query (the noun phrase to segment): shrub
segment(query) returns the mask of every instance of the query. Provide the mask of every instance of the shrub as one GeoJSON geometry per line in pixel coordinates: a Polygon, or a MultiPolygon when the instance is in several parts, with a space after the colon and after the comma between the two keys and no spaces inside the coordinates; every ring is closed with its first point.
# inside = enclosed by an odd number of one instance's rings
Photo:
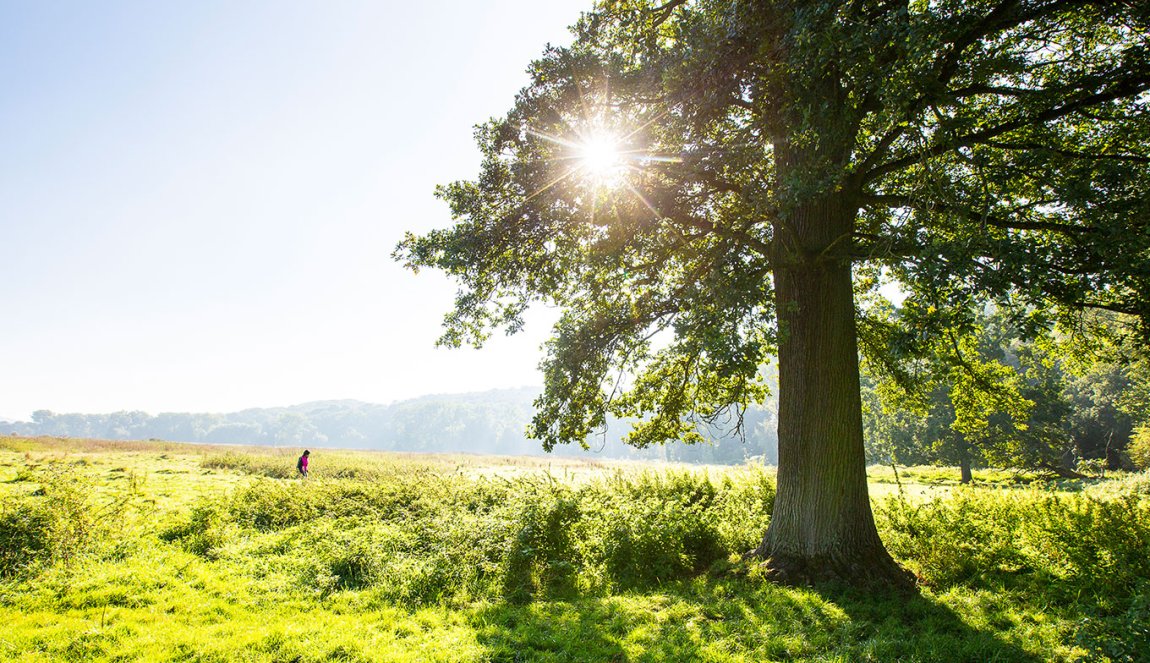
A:
{"type": "Polygon", "coordinates": [[[501,512],[454,510],[446,506],[440,511],[422,510],[412,523],[395,523],[411,532],[412,544],[387,561],[381,585],[383,595],[406,603],[427,604],[454,597],[467,598],[499,595],[498,583],[510,533],[509,522],[501,512]]]}
{"type": "Polygon", "coordinates": [[[714,514],[714,525],[720,546],[725,552],[744,553],[758,546],[768,526],[776,494],[775,479],[760,468],[749,468],[744,476],[724,475],[711,508],[714,514]]]}
{"type": "Polygon", "coordinates": [[[732,552],[723,547],[715,513],[718,490],[707,477],[688,473],[647,474],[631,478],[618,478],[584,489],[585,516],[579,523],[580,538],[584,543],[584,553],[593,574],[602,576],[611,586],[640,587],[685,576],[707,567],[732,552]]]}
{"type": "Polygon", "coordinates": [[[1110,660],[1150,660],[1150,639],[1146,639],[1146,608],[1150,603],[1150,501],[1144,491],[1144,481],[1122,481],[1107,490],[1065,495],[1048,494],[1037,490],[995,491],[961,490],[919,505],[889,497],[875,512],[889,551],[919,572],[923,580],[933,586],[965,585],[986,587],[988,580],[1069,608],[1081,616],[1078,642],[1110,660]]]}
{"type": "Polygon", "coordinates": [[[1132,463],[1137,469],[1142,470],[1150,469],[1150,425],[1143,425],[1136,430],[1127,448],[1127,452],[1132,463]]]}
{"type": "Polygon", "coordinates": [[[1062,580],[1067,598],[1076,598],[1084,594],[1093,596],[1105,612],[1119,611],[1141,581],[1150,577],[1150,502],[1139,496],[1127,494],[1113,499],[1098,499],[1087,496],[1069,498],[1049,497],[1033,510],[1032,520],[1031,545],[1038,553],[1035,565],[1045,562],[1047,573],[1062,580]]]}
{"type": "Polygon", "coordinates": [[[582,515],[578,495],[568,488],[551,484],[544,486],[533,485],[517,496],[520,506],[510,525],[507,549],[502,568],[504,595],[512,601],[521,602],[539,593],[560,594],[573,589],[575,576],[579,562],[572,531],[582,515]]]}
{"type": "Polygon", "coordinates": [[[391,476],[377,483],[352,480],[289,482],[260,479],[240,489],[216,508],[198,507],[187,520],[164,535],[201,554],[213,554],[230,526],[284,534],[263,554],[281,555],[285,564],[294,565],[302,583],[326,591],[370,588],[386,600],[420,604],[451,598],[504,598],[520,603],[538,596],[563,596],[577,588],[635,587],[688,576],[759,543],[775,493],[772,479],[760,470],[746,475],[725,476],[718,484],[704,475],[690,473],[619,476],[574,487],[549,478],[487,479],[439,475],[391,476]]]}
{"type": "Polygon", "coordinates": [[[282,529],[323,517],[334,518],[369,516],[386,520],[413,517],[420,511],[437,513],[445,502],[450,502],[463,491],[459,488],[448,485],[451,481],[443,477],[418,476],[394,477],[379,483],[348,479],[328,480],[316,479],[294,482],[260,479],[236,491],[230,499],[228,509],[237,523],[263,531],[282,529]]]}
{"type": "Polygon", "coordinates": [[[18,499],[0,509],[0,577],[12,576],[39,561],[47,558],[51,552],[50,533],[52,527],[52,513],[41,505],[43,498],[26,498],[18,499]]]}
{"type": "Polygon", "coordinates": [[[891,495],[874,509],[879,526],[884,530],[884,540],[892,555],[909,561],[922,580],[931,585],[942,586],[965,583],[993,574],[1017,569],[1023,562],[1016,545],[1016,533],[1024,517],[1020,510],[1019,492],[987,492],[971,488],[958,488],[946,497],[938,497],[921,504],[910,503],[891,495]]]}
{"type": "Polygon", "coordinates": [[[60,563],[67,565],[83,555],[111,545],[123,532],[122,522],[133,494],[129,492],[119,498],[103,503],[99,501],[90,481],[67,466],[53,465],[30,478],[41,485],[33,494],[15,498],[0,509],[0,576],[10,576],[43,564],[60,563]]]}
{"type": "Polygon", "coordinates": [[[344,527],[327,526],[313,532],[307,548],[315,553],[315,562],[308,575],[315,580],[316,586],[325,592],[337,589],[358,589],[370,586],[378,579],[385,564],[385,556],[393,546],[387,545],[385,531],[377,527],[368,526],[344,527]]]}
{"type": "Polygon", "coordinates": [[[299,524],[317,517],[320,513],[317,491],[313,489],[313,484],[287,484],[270,480],[259,480],[235,492],[230,501],[229,512],[238,524],[264,531],[283,528],[299,524]]]}
{"type": "Polygon", "coordinates": [[[208,559],[216,559],[229,538],[232,524],[230,516],[218,500],[206,500],[193,507],[188,517],[184,520],[176,522],[160,533],[161,540],[179,542],[187,551],[208,559]]]}

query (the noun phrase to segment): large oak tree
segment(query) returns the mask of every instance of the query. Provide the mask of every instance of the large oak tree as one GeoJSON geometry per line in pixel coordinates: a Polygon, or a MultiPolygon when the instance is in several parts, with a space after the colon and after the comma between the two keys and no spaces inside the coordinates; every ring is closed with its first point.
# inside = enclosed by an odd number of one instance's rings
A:
{"type": "Polygon", "coordinates": [[[456,219],[453,227],[404,238],[395,255],[413,268],[442,268],[461,285],[442,343],[480,343],[495,329],[517,330],[529,305],[540,301],[563,310],[543,362],[545,387],[532,428],[545,447],[586,439],[609,415],[643,418],[628,435],[634,445],[698,438],[700,425],[721,423],[764,394],[761,366],[779,357],[779,456],[777,501],[758,555],[784,581],[836,576],[851,581],[905,584],[908,576],[887,554],[876,532],[867,494],[858,373],[860,351],[880,364],[961,328],[970,300],[991,298],[1028,314],[1023,323],[1037,327],[1090,307],[1118,311],[1150,324],[1150,4],[1135,1],[1009,0],[846,1],[621,0],[603,2],[579,21],[571,47],[546,49],[508,114],[479,126],[475,135],[484,158],[479,177],[440,188],[456,219]],[[909,297],[897,321],[871,315],[861,301],[880,277],[897,279],[909,297]]]}

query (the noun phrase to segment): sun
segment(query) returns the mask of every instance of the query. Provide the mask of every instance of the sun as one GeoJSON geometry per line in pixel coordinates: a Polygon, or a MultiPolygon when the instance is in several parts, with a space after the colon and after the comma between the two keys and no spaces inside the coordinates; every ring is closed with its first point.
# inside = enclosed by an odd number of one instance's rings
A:
{"type": "Polygon", "coordinates": [[[651,206],[637,191],[638,182],[653,164],[678,163],[681,158],[655,155],[642,145],[642,140],[636,138],[645,126],[627,131],[618,129],[626,125],[621,122],[609,122],[599,118],[586,118],[584,122],[566,122],[567,131],[556,135],[526,125],[521,128],[525,134],[559,149],[545,148],[542,160],[555,167],[553,178],[528,195],[529,199],[564,183],[587,190],[608,194],[631,192],[650,208],[651,206]]]}
{"type": "Polygon", "coordinates": [[[618,176],[624,165],[622,152],[619,147],[619,139],[607,133],[600,133],[585,140],[577,147],[580,154],[580,165],[585,173],[597,179],[610,179],[618,176]]]}
{"type": "Polygon", "coordinates": [[[594,132],[582,137],[572,145],[577,169],[586,183],[598,187],[615,188],[621,186],[626,180],[631,164],[628,158],[629,154],[623,147],[623,139],[613,133],[603,132],[594,132]]]}

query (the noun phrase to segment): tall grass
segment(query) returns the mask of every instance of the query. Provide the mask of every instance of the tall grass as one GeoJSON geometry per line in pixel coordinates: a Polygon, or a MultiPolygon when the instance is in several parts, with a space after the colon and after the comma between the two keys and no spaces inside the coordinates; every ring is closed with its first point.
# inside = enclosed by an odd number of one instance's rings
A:
{"type": "MultiPolygon", "coordinates": [[[[658,469],[555,474],[516,466],[483,467],[473,459],[326,454],[310,480],[292,479],[294,454],[229,449],[200,454],[194,472],[185,460],[156,454],[150,462],[163,481],[125,476],[123,451],[86,449],[67,461],[48,462],[59,450],[40,458],[4,451],[0,534],[0,658],[33,660],[152,659],[215,660],[1150,660],[1150,474],[1132,475],[1078,489],[953,487],[928,499],[885,498],[876,502],[876,519],[890,552],[920,577],[924,595],[917,600],[773,586],[727,562],[760,542],[776,492],[772,474],[759,468],[697,471],[658,469]],[[150,509],[151,491],[189,490],[165,510],[150,509]],[[207,480],[231,489],[202,491],[207,480]]],[[[132,473],[147,465],[133,452],[132,473]]]]}
{"type": "Polygon", "coordinates": [[[326,591],[372,588],[393,599],[424,604],[448,599],[503,598],[521,602],[537,597],[615,591],[688,577],[753,546],[764,529],[774,493],[772,480],[761,470],[748,470],[716,480],[698,473],[620,475],[580,485],[563,484],[552,477],[475,479],[430,473],[395,474],[386,481],[343,479],[296,481],[257,480],[221,501],[204,503],[162,532],[161,537],[209,559],[230,555],[237,560],[265,558],[258,563],[293,569],[300,583],[326,591]],[[229,549],[228,544],[245,538],[249,545],[229,549]]]}
{"type": "Polygon", "coordinates": [[[996,587],[1046,602],[1072,607],[1078,613],[1081,627],[1076,637],[1110,660],[1150,660],[1150,493],[1150,476],[1145,473],[1076,493],[1056,492],[1045,490],[982,490],[966,488],[917,504],[891,495],[876,507],[877,520],[889,550],[917,573],[924,584],[935,589],[996,587]]]}

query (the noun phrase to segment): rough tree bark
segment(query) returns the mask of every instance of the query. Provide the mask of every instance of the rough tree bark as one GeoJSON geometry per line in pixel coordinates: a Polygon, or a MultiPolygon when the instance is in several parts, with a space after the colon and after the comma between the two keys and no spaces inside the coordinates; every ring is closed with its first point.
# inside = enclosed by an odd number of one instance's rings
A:
{"type": "Polygon", "coordinates": [[[890,558],[878,535],[869,500],[865,468],[854,298],[848,239],[855,212],[838,199],[808,206],[777,227],[776,237],[784,238],[785,254],[778,257],[774,278],[779,324],[779,443],[777,494],[770,525],[755,555],[762,558],[772,577],[782,582],[799,584],[824,580],[841,580],[853,584],[891,585],[904,588],[913,586],[913,576],[890,558]]]}

